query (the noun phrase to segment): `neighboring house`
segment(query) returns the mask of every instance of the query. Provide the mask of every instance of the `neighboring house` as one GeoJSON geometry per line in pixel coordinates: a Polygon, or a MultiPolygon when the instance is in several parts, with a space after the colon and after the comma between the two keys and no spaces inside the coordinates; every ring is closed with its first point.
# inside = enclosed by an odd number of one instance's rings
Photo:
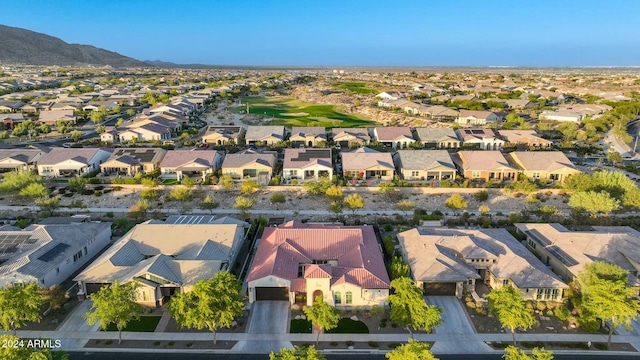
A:
{"type": "Polygon", "coordinates": [[[310,307],[317,296],[321,296],[329,304],[337,307],[374,306],[383,306],[387,301],[390,283],[375,233],[371,226],[348,226],[328,224],[307,224],[291,221],[277,227],[266,227],[263,233],[247,278],[249,293],[249,302],[264,300],[284,300],[310,307]]]}
{"type": "Polygon", "coordinates": [[[12,129],[19,123],[21,123],[25,121],[24,117],[22,113],[5,113],[7,114],[2,113],[1,115],[0,113],[0,120],[2,124],[4,129],[12,129]]]}
{"type": "Polygon", "coordinates": [[[508,100],[504,100],[504,102],[509,109],[530,109],[534,108],[537,104],[537,103],[532,102],[527,99],[506,99],[508,100]]]}
{"type": "Polygon", "coordinates": [[[461,142],[458,138],[454,130],[450,128],[431,128],[422,127],[414,129],[415,133],[415,138],[422,143],[425,149],[455,149],[461,147],[461,142]]]}
{"type": "Polygon", "coordinates": [[[515,145],[519,147],[533,148],[548,149],[552,148],[553,142],[545,139],[541,137],[537,134],[535,130],[499,130],[499,135],[507,142],[515,145]]]}
{"type": "Polygon", "coordinates": [[[102,107],[103,107],[108,111],[110,111],[118,105],[117,102],[113,101],[92,101],[82,107],[83,111],[93,111],[98,110],[102,107]]]}
{"type": "Polygon", "coordinates": [[[0,272],[0,287],[5,287],[10,284],[34,282],[43,288],[62,284],[74,273],[83,267],[88,260],[95,256],[110,243],[111,235],[111,222],[91,222],[89,223],[70,223],[55,225],[47,225],[33,224],[24,229],[8,225],[0,227],[0,272]]]}
{"type": "Polygon", "coordinates": [[[179,222],[151,220],[136,226],[115,243],[103,254],[72,280],[79,282],[79,296],[88,296],[116,281],[123,283],[135,281],[139,284],[137,301],[143,305],[155,307],[164,305],[176,292],[189,292],[198,281],[212,278],[219,271],[230,269],[236,261],[237,255],[245,237],[244,226],[236,224],[220,224],[210,223],[211,216],[180,216],[179,222]]]}
{"type": "Polygon", "coordinates": [[[519,290],[525,300],[552,301],[562,301],[563,290],[569,287],[505,229],[466,229],[426,228],[409,229],[397,235],[403,257],[410,268],[416,284],[424,290],[425,295],[447,295],[461,297],[467,292],[472,293],[477,291],[485,294],[488,289],[498,289],[504,286],[512,286],[519,290]]]}
{"type": "Polygon", "coordinates": [[[247,144],[256,145],[264,144],[267,145],[272,145],[284,140],[285,138],[285,128],[282,126],[248,126],[246,133],[245,138],[247,144]]]}
{"type": "Polygon", "coordinates": [[[342,166],[342,172],[345,177],[365,180],[369,179],[390,180],[394,178],[395,168],[391,154],[370,149],[366,147],[363,147],[351,152],[341,152],[342,166]]]}
{"type": "Polygon", "coordinates": [[[244,180],[249,179],[253,179],[263,184],[268,184],[271,179],[276,162],[276,152],[271,152],[250,150],[246,150],[241,152],[233,154],[227,154],[224,158],[222,165],[222,175],[230,175],[235,179],[244,180]]]}
{"type": "Polygon", "coordinates": [[[43,110],[49,110],[50,108],[53,104],[52,102],[36,102],[38,103],[33,103],[27,104],[21,107],[21,111],[24,113],[29,113],[31,114],[36,113],[43,110]]]}
{"type": "Polygon", "coordinates": [[[477,101],[481,99],[474,94],[470,94],[468,95],[457,95],[451,98],[452,103],[453,102],[460,101],[477,101]]]}
{"type": "Polygon", "coordinates": [[[44,156],[46,155],[46,151],[38,149],[0,149],[0,172],[17,171],[29,171],[36,170],[38,161],[44,156]]]}
{"type": "Polygon", "coordinates": [[[497,137],[492,129],[480,128],[465,128],[461,129],[457,129],[456,131],[460,140],[462,140],[464,148],[474,148],[486,150],[501,150],[505,142],[505,141],[497,137]]]}
{"type": "Polygon", "coordinates": [[[394,91],[385,91],[387,92],[383,92],[376,95],[376,97],[381,99],[384,100],[397,100],[399,99],[401,95],[398,92],[394,91]]]}
{"type": "Polygon", "coordinates": [[[241,145],[244,141],[244,135],[245,131],[243,126],[209,126],[206,132],[202,138],[202,142],[207,144],[211,144],[215,146],[219,146],[231,144],[241,145]]]}
{"type": "Polygon", "coordinates": [[[136,121],[117,128],[106,128],[104,133],[100,134],[100,138],[102,142],[111,143],[151,141],[170,141],[175,130],[161,122],[157,122],[151,119],[146,119],[144,120],[136,121]]]}
{"type": "Polygon", "coordinates": [[[386,147],[390,147],[396,149],[404,149],[408,148],[409,144],[413,143],[415,140],[411,131],[411,128],[407,127],[375,127],[373,130],[374,139],[378,142],[382,143],[386,147]]]}
{"type": "Polygon", "coordinates": [[[515,179],[518,169],[509,164],[508,162],[500,151],[460,151],[452,157],[461,175],[466,178],[471,180],[480,179],[487,181],[499,181],[515,179]]]}
{"type": "Polygon", "coordinates": [[[39,175],[52,178],[61,177],[76,177],[96,171],[100,171],[100,165],[108,159],[112,153],[112,149],[100,148],[53,148],[50,152],[41,158],[38,162],[37,166],[39,175]]]}
{"type": "Polygon", "coordinates": [[[17,100],[2,100],[4,101],[0,101],[0,112],[16,112],[20,110],[25,104],[24,102],[17,100]]]}
{"type": "Polygon", "coordinates": [[[74,124],[76,123],[76,117],[73,110],[44,110],[39,113],[38,121],[43,124],[51,125],[55,126],[57,121],[68,121],[74,124]]]}
{"type": "Polygon", "coordinates": [[[630,272],[628,283],[636,289],[636,297],[639,293],[640,283],[638,276],[640,257],[640,232],[630,227],[624,226],[594,226],[584,227],[579,231],[572,231],[557,223],[516,223],[516,232],[526,236],[527,247],[556,273],[568,283],[574,281],[587,264],[597,261],[602,261],[614,264],[630,272]]]}
{"type": "Polygon", "coordinates": [[[78,110],[79,106],[75,103],[67,103],[69,102],[61,103],[60,102],[52,105],[50,108],[51,111],[71,111],[73,112],[78,110]]]}
{"type": "Polygon", "coordinates": [[[584,119],[585,115],[581,113],[570,111],[556,111],[544,110],[539,116],[539,120],[546,120],[568,122],[572,122],[579,123],[584,119]]]}
{"type": "Polygon", "coordinates": [[[495,113],[487,111],[461,110],[459,115],[457,119],[456,118],[456,123],[463,125],[468,125],[473,126],[484,125],[497,122],[501,118],[495,113]]]}
{"type": "Polygon", "coordinates": [[[342,147],[346,148],[355,147],[360,147],[368,145],[370,141],[370,136],[367,128],[332,128],[332,138],[334,142],[342,147]]]}
{"type": "Polygon", "coordinates": [[[436,121],[440,121],[445,122],[450,121],[454,121],[460,116],[460,112],[454,109],[450,108],[440,105],[436,105],[434,106],[430,106],[425,109],[421,110],[421,115],[426,117],[428,119],[436,121]]]}
{"type": "Polygon", "coordinates": [[[540,151],[515,151],[504,156],[510,164],[532,180],[564,182],[568,176],[581,173],[569,159],[560,151],[538,152],[540,151]]]}
{"type": "Polygon", "coordinates": [[[167,178],[176,179],[180,181],[186,176],[199,178],[204,181],[207,176],[220,168],[224,156],[221,152],[209,150],[170,150],[165,155],[159,165],[162,178],[167,178]]]}
{"type": "Polygon", "coordinates": [[[160,163],[168,151],[160,148],[119,148],[114,150],[113,154],[103,163],[99,166],[103,175],[131,176],[135,176],[139,172],[146,174],[151,173],[160,167],[160,163]]]}
{"type": "Polygon", "coordinates": [[[291,131],[291,135],[289,139],[293,147],[297,147],[301,145],[309,147],[313,147],[317,146],[320,141],[324,141],[326,143],[327,139],[326,130],[324,127],[292,127],[291,131]]]}
{"type": "Polygon", "coordinates": [[[321,177],[325,177],[331,179],[333,175],[332,157],[330,149],[309,149],[289,148],[284,150],[283,174],[283,178],[287,180],[295,179],[308,180],[317,180],[321,177]]]}
{"type": "Polygon", "coordinates": [[[456,173],[456,168],[449,154],[446,150],[398,150],[393,156],[394,161],[399,173],[404,180],[416,180],[421,181],[444,180],[455,179],[456,173]]]}

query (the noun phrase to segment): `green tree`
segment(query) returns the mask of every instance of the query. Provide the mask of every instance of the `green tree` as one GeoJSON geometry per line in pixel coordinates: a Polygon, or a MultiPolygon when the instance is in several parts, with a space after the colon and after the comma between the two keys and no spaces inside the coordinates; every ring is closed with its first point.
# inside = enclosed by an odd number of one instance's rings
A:
{"type": "Polygon", "coordinates": [[[615,164],[618,164],[622,162],[622,156],[619,152],[615,151],[609,151],[606,156],[609,161],[615,164]]]}
{"type": "Polygon", "coordinates": [[[395,256],[392,260],[390,267],[390,277],[392,281],[398,278],[404,277],[408,277],[410,273],[410,269],[409,265],[405,263],[402,257],[395,256]]]}
{"type": "Polygon", "coordinates": [[[306,181],[303,185],[309,194],[314,195],[322,194],[326,192],[331,185],[330,179],[327,177],[321,177],[316,181],[306,181]]]}
{"type": "Polygon", "coordinates": [[[341,186],[333,185],[332,184],[325,192],[325,194],[330,200],[335,201],[339,201],[343,199],[343,190],[341,186]]]}
{"type": "Polygon", "coordinates": [[[538,324],[531,310],[527,309],[526,303],[518,289],[510,286],[503,286],[497,289],[494,289],[484,297],[487,299],[490,312],[496,316],[504,328],[508,328],[511,332],[514,346],[516,345],[515,331],[518,327],[527,330],[538,324]]]}
{"type": "Polygon", "coordinates": [[[78,192],[80,192],[85,189],[86,183],[87,185],[87,181],[85,178],[79,177],[75,177],[77,178],[72,178],[68,180],[68,188],[73,191],[78,192]]]}
{"type": "Polygon", "coordinates": [[[141,183],[145,188],[152,189],[156,188],[159,184],[157,179],[151,178],[143,178],[142,180],[141,178],[141,183]]]}
{"type": "Polygon", "coordinates": [[[181,184],[185,187],[189,189],[192,189],[194,186],[195,188],[196,183],[191,177],[185,176],[184,176],[181,181],[181,184]]]}
{"type": "Polygon", "coordinates": [[[468,204],[461,195],[457,194],[452,194],[449,198],[445,200],[444,204],[446,207],[455,211],[467,208],[468,204]]]}
{"type": "Polygon", "coordinates": [[[250,194],[254,193],[263,187],[254,180],[246,180],[244,181],[243,181],[240,187],[240,192],[243,194],[250,194]]]}
{"type": "Polygon", "coordinates": [[[557,127],[557,130],[564,136],[564,140],[566,141],[570,141],[574,139],[575,139],[578,128],[578,125],[574,123],[570,122],[564,122],[557,127]]]}
{"type": "Polygon", "coordinates": [[[95,123],[99,123],[105,120],[107,116],[108,112],[108,111],[105,106],[100,106],[99,108],[92,111],[90,117],[91,121],[95,123]]]}
{"type": "Polygon", "coordinates": [[[115,126],[116,128],[122,126],[123,122],[124,124],[124,119],[122,118],[118,118],[115,124],[115,126]]]}
{"type": "Polygon", "coordinates": [[[235,208],[240,210],[243,217],[247,217],[247,211],[252,208],[255,204],[255,200],[250,198],[239,196],[235,198],[234,208],[235,208]]]}
{"type": "Polygon", "coordinates": [[[581,307],[589,314],[596,318],[601,320],[603,328],[607,322],[609,324],[608,343],[611,347],[611,336],[615,328],[623,325],[630,329],[631,322],[637,318],[640,310],[640,303],[633,297],[638,290],[627,285],[629,275],[627,271],[614,264],[597,261],[590,264],[585,265],[583,271],[578,274],[578,280],[582,297],[581,307]]]}
{"type": "Polygon", "coordinates": [[[82,139],[83,133],[80,131],[75,130],[70,133],[70,138],[73,142],[77,142],[82,139]]]}
{"type": "Polygon", "coordinates": [[[225,189],[230,190],[232,189],[234,185],[234,181],[232,176],[230,175],[224,175],[220,177],[219,181],[219,185],[220,185],[225,189]]]}
{"type": "Polygon", "coordinates": [[[336,214],[341,214],[343,211],[343,207],[342,203],[333,201],[335,202],[333,202],[330,203],[328,210],[336,214]]]}
{"type": "Polygon", "coordinates": [[[314,346],[305,346],[301,347],[296,345],[293,349],[284,348],[280,349],[277,353],[271,352],[269,356],[269,360],[324,360],[326,359],[324,355],[316,350],[314,346]]]}
{"type": "Polygon", "coordinates": [[[139,315],[143,309],[142,305],[137,303],[137,289],[139,285],[137,282],[133,281],[126,283],[121,283],[116,280],[111,285],[103,287],[97,292],[88,296],[92,301],[92,305],[89,311],[84,315],[89,325],[99,323],[102,330],[106,330],[110,324],[114,324],[118,330],[118,343],[121,344],[121,332],[130,321],[139,319],[139,315]]]}
{"type": "Polygon", "coordinates": [[[49,192],[48,190],[43,184],[39,183],[32,183],[21,189],[19,193],[21,196],[34,197],[42,197],[47,196],[49,192]]]}
{"type": "Polygon", "coordinates": [[[245,304],[242,294],[242,284],[234,275],[227,271],[219,271],[211,279],[199,281],[190,292],[184,292],[178,293],[172,298],[167,307],[172,316],[181,327],[200,329],[207,329],[213,333],[213,344],[217,344],[216,331],[221,328],[230,328],[234,320],[242,314],[245,304]]]}
{"type": "Polygon", "coordinates": [[[396,204],[396,209],[401,210],[399,211],[405,212],[405,215],[409,215],[409,212],[415,209],[415,205],[412,201],[408,200],[402,200],[397,203],[396,204]]]}
{"type": "Polygon", "coordinates": [[[415,282],[411,279],[406,277],[401,277],[391,281],[391,287],[395,292],[389,296],[389,302],[391,303],[390,320],[406,328],[410,333],[413,339],[413,331],[423,330],[430,333],[442,320],[441,316],[442,310],[436,306],[429,305],[425,302],[422,289],[416,286],[415,282]]]}
{"type": "Polygon", "coordinates": [[[132,115],[133,117],[136,113],[135,110],[130,108],[130,110],[129,108],[126,112],[127,115],[131,117],[132,115]]]}
{"type": "Polygon", "coordinates": [[[340,316],[340,311],[325,302],[322,295],[318,295],[314,300],[313,306],[304,308],[303,310],[309,321],[316,325],[319,329],[316,340],[316,345],[318,345],[320,333],[324,330],[330,330],[337,327],[340,316]]]}
{"type": "Polygon", "coordinates": [[[14,336],[17,329],[23,326],[28,322],[39,322],[41,319],[40,311],[44,304],[44,298],[37,284],[33,283],[17,284],[8,286],[4,288],[0,288],[0,324],[4,331],[13,331],[14,336]]]}
{"type": "Polygon", "coordinates": [[[553,353],[542,348],[535,347],[532,351],[531,356],[527,355],[524,351],[519,349],[514,346],[508,346],[505,350],[505,354],[502,359],[509,360],[553,360],[554,358],[553,353]]]}
{"type": "Polygon", "coordinates": [[[192,199],[193,197],[193,191],[186,187],[181,187],[176,187],[170,191],[169,195],[169,199],[176,201],[188,201],[192,199]]]}
{"type": "Polygon", "coordinates": [[[64,289],[59,285],[54,285],[47,288],[40,288],[44,303],[49,305],[49,309],[54,311],[59,309],[66,303],[68,299],[68,295],[64,289]]]}
{"type": "Polygon", "coordinates": [[[0,192],[8,192],[20,190],[33,183],[41,183],[45,180],[35,172],[27,171],[15,171],[11,172],[5,173],[1,183],[0,181],[0,192]]]}
{"type": "Polygon", "coordinates": [[[146,188],[148,189],[144,189],[140,192],[140,196],[144,199],[151,200],[156,200],[160,197],[159,196],[155,189],[150,189],[146,188]]]}
{"type": "Polygon", "coordinates": [[[61,196],[58,195],[51,197],[48,196],[36,199],[35,203],[39,206],[41,211],[43,212],[47,212],[51,213],[58,209],[60,205],[59,206],[60,201],[60,197],[61,196]]]}
{"type": "Polygon", "coordinates": [[[413,339],[409,339],[408,343],[400,346],[387,353],[385,357],[390,360],[439,360],[432,353],[429,349],[429,344],[420,342],[413,339]]]}
{"type": "Polygon", "coordinates": [[[218,205],[214,198],[209,195],[208,194],[200,205],[200,208],[204,210],[209,210],[211,214],[213,213],[213,209],[214,209],[219,206],[218,205]]]}
{"type": "Polygon", "coordinates": [[[344,199],[344,204],[348,209],[352,211],[352,212],[355,217],[355,212],[360,209],[364,208],[365,202],[364,204],[364,200],[360,195],[356,194],[351,194],[344,199]]]}
{"type": "Polygon", "coordinates": [[[51,129],[49,125],[45,124],[42,124],[38,126],[38,130],[40,133],[47,134],[51,132],[51,129]]]}
{"type": "Polygon", "coordinates": [[[279,208],[279,204],[283,204],[286,203],[286,196],[283,194],[279,192],[276,192],[271,195],[270,200],[271,203],[276,205],[277,211],[279,208]]]}
{"type": "Polygon", "coordinates": [[[608,192],[604,191],[597,192],[595,191],[581,191],[572,194],[569,200],[568,205],[573,208],[583,209],[594,216],[600,213],[607,214],[620,208],[620,201],[612,197],[608,192]]]}
{"type": "Polygon", "coordinates": [[[96,133],[101,134],[105,132],[106,131],[106,127],[102,125],[96,128],[96,133]]]}

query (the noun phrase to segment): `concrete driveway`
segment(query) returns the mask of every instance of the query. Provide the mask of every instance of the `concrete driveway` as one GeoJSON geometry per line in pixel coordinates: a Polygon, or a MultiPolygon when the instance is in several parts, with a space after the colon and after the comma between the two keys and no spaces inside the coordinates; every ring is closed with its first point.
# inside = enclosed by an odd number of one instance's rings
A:
{"type": "MultiPolygon", "coordinates": [[[[82,332],[94,332],[99,330],[99,322],[91,326],[87,324],[86,319],[82,316],[88,312],[93,304],[91,300],[87,299],[80,303],[76,307],[61,325],[58,326],[57,331],[82,332]]],[[[67,349],[75,348],[76,349],[82,349],[85,345],[87,341],[86,339],[62,339],[62,346],[67,349]]]]}
{"type": "Polygon", "coordinates": [[[281,348],[292,348],[291,341],[272,341],[260,340],[260,334],[283,334],[283,339],[288,337],[290,321],[290,303],[287,301],[257,301],[252,304],[247,332],[249,334],[257,334],[253,341],[240,341],[233,347],[232,351],[236,352],[255,353],[268,353],[272,351],[276,352],[281,348]]]}
{"type": "Polygon", "coordinates": [[[460,301],[455,296],[425,296],[425,301],[430,305],[435,305],[443,310],[442,317],[442,323],[435,329],[435,333],[442,334],[474,334],[475,332],[474,328],[467,314],[460,301]]]}

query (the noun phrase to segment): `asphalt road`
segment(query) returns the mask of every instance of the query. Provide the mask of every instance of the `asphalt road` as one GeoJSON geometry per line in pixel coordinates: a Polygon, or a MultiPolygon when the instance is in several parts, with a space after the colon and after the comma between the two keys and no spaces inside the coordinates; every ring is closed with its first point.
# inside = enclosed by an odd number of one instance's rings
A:
{"type": "MultiPolygon", "coordinates": [[[[174,354],[146,353],[87,353],[75,352],[69,354],[69,360],[108,360],[112,359],[125,360],[184,360],[185,354],[178,353],[174,354]]],[[[269,355],[253,354],[202,354],[188,353],[189,360],[217,359],[215,360],[267,360],[269,355]]],[[[556,354],[554,358],[556,360],[638,360],[638,354],[621,356],[609,355],[566,355],[556,354]]],[[[494,354],[464,354],[458,355],[454,354],[442,355],[436,356],[441,360],[502,360],[502,353],[494,354]]],[[[329,354],[325,356],[329,360],[385,360],[384,354],[329,354]]]]}

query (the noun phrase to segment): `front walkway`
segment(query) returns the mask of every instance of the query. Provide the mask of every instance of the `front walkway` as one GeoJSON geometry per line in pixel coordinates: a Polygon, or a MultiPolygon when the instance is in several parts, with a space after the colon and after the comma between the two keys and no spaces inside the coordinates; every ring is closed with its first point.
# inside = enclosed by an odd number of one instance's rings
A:
{"type": "Polygon", "coordinates": [[[252,304],[248,327],[246,333],[251,334],[255,336],[255,340],[247,341],[238,341],[231,351],[247,353],[265,353],[276,352],[282,348],[291,348],[293,347],[290,341],[283,340],[271,341],[258,340],[260,334],[273,334],[284,335],[284,340],[288,334],[290,322],[290,304],[286,301],[257,301],[252,304]]]}
{"type": "MultiPolygon", "coordinates": [[[[66,319],[56,330],[60,332],[82,332],[89,333],[99,331],[99,324],[97,323],[92,326],[88,325],[85,318],[82,316],[90,310],[93,301],[87,299],[76,306],[76,307],[66,319]]],[[[61,339],[63,348],[68,349],[80,349],[84,347],[88,340],[89,339],[68,339],[65,338],[61,339]]]]}

